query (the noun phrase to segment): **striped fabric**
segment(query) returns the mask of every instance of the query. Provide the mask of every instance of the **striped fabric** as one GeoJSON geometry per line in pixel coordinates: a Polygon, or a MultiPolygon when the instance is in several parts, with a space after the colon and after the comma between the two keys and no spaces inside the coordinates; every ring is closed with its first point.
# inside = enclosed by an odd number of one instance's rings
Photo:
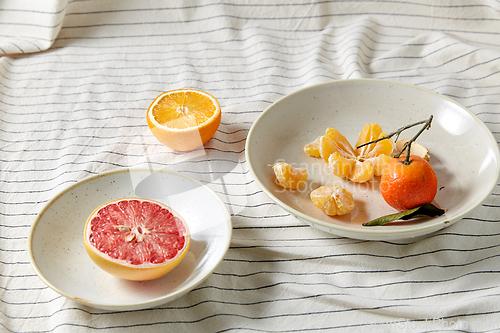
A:
{"type": "Polygon", "coordinates": [[[498,185],[480,208],[453,226],[418,241],[361,241],[328,234],[305,225],[271,201],[250,176],[244,153],[246,136],[257,117],[274,102],[292,92],[314,84],[352,78],[375,78],[403,82],[430,89],[457,101],[479,117],[500,141],[500,2],[495,0],[432,0],[332,1],[222,1],[202,0],[170,1],[72,0],[30,1],[4,0],[0,2],[0,332],[434,332],[449,329],[462,332],[491,332],[500,330],[500,189],[498,185]],[[208,279],[181,298],[157,308],[128,312],[105,311],[79,305],[54,292],[39,279],[29,262],[27,240],[31,224],[47,202],[70,185],[89,176],[120,168],[145,167],[173,170],[207,183],[228,206],[233,222],[233,240],[224,261],[208,279]],[[214,138],[206,144],[204,154],[174,152],[158,143],[148,129],[144,113],[153,99],[163,91],[184,87],[202,89],[217,97],[222,106],[222,123],[214,138]],[[210,180],[224,177],[224,186],[210,180]]]}

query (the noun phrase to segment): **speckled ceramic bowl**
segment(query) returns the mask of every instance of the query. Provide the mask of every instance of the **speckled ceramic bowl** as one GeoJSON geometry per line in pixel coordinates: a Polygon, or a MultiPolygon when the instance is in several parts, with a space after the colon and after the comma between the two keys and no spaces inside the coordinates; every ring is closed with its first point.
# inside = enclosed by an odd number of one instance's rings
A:
{"type": "Polygon", "coordinates": [[[208,277],[216,268],[222,260],[229,247],[232,231],[230,215],[225,205],[212,190],[197,181],[176,173],[165,171],[135,170],[121,170],[106,173],[85,179],[65,190],[47,204],[37,217],[30,231],[28,249],[31,263],[39,277],[51,288],[60,294],[79,303],[106,310],[134,310],[154,307],[176,299],[191,290],[208,277]],[[94,209],[107,201],[125,197],[138,197],[156,200],[164,203],[176,210],[188,223],[191,234],[190,248],[184,259],[173,271],[162,277],[155,280],[139,282],[122,280],[106,273],[96,266],[87,255],[83,242],[83,229],[87,219],[94,209]]]}
{"type": "MultiPolygon", "coordinates": [[[[346,80],[312,86],[288,95],[270,106],[258,119],[251,128],[246,143],[246,157],[250,172],[265,193],[279,205],[305,222],[320,229],[337,235],[360,239],[377,240],[403,239],[420,236],[436,231],[458,221],[480,205],[490,195],[499,175],[499,153],[497,143],[488,128],[474,114],[452,100],[434,92],[406,84],[377,80],[346,80]],[[385,203],[380,193],[378,178],[363,184],[356,184],[342,180],[332,174],[321,159],[314,159],[303,152],[304,145],[324,134],[327,127],[336,128],[354,145],[363,126],[367,123],[377,122],[386,132],[391,132],[403,126],[419,121],[428,119],[431,115],[435,116],[431,128],[423,133],[417,141],[430,150],[431,163],[438,177],[438,192],[434,202],[447,211],[441,217],[389,226],[365,227],[361,223],[396,212],[385,203]],[[310,192],[319,186],[339,184],[350,189],[354,195],[356,207],[350,214],[340,217],[328,217],[314,206],[309,198],[310,192]],[[307,168],[309,175],[307,186],[297,191],[285,190],[276,184],[271,164],[282,160],[294,166],[307,168]]],[[[403,137],[411,138],[419,128],[403,132],[403,137]]]]}

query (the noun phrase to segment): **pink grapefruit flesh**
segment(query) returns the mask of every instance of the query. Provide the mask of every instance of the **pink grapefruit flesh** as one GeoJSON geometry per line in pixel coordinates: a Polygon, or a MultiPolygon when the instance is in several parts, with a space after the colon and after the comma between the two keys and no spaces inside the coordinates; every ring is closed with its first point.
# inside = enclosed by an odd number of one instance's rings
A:
{"type": "Polygon", "coordinates": [[[109,273],[123,279],[140,281],[156,279],[168,273],[180,263],[188,251],[190,240],[188,225],[180,215],[169,207],[159,202],[140,198],[125,198],[108,202],[98,207],[88,218],[84,232],[84,242],[85,248],[90,257],[100,268],[109,273]]]}

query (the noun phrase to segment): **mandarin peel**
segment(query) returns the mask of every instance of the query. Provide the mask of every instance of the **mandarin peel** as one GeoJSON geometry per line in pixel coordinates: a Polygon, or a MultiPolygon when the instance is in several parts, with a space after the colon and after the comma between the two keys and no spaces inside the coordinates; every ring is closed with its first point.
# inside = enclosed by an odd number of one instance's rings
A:
{"type": "MultiPolygon", "coordinates": [[[[411,145],[410,155],[416,155],[421,157],[428,161],[430,160],[429,152],[430,151],[420,144],[418,142],[414,141],[411,145]]],[[[397,152],[401,152],[407,149],[407,143],[408,143],[410,139],[406,138],[404,139],[398,140],[395,145],[396,145],[396,150],[397,152]]]]}
{"type": "Polygon", "coordinates": [[[424,125],[415,135],[415,136],[408,141],[399,153],[394,156],[395,158],[399,158],[404,151],[406,146],[406,159],[404,163],[407,165],[411,164],[410,163],[411,149],[412,144],[420,135],[425,130],[426,130],[430,129],[433,118],[432,114],[427,121],[425,121],[424,125]]]}

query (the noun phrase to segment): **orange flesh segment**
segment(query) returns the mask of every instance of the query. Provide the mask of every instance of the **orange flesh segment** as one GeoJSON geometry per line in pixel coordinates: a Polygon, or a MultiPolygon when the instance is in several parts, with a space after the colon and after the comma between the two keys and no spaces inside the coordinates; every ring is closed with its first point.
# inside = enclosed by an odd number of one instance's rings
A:
{"type": "Polygon", "coordinates": [[[325,136],[320,137],[319,146],[319,153],[321,158],[326,162],[328,162],[328,159],[331,154],[336,151],[335,150],[334,141],[333,141],[329,138],[325,136]]]}
{"type": "Polygon", "coordinates": [[[164,126],[177,129],[183,129],[196,127],[205,122],[213,116],[216,111],[216,108],[211,99],[199,93],[191,91],[183,91],[163,96],[154,107],[152,112],[153,116],[158,123],[164,126]]]}
{"type": "Polygon", "coordinates": [[[323,160],[328,163],[330,155],[335,152],[341,156],[346,159],[356,159],[355,151],[345,137],[337,130],[332,128],[328,128],[324,136],[320,138],[319,145],[319,149],[320,155],[323,160]]]}

